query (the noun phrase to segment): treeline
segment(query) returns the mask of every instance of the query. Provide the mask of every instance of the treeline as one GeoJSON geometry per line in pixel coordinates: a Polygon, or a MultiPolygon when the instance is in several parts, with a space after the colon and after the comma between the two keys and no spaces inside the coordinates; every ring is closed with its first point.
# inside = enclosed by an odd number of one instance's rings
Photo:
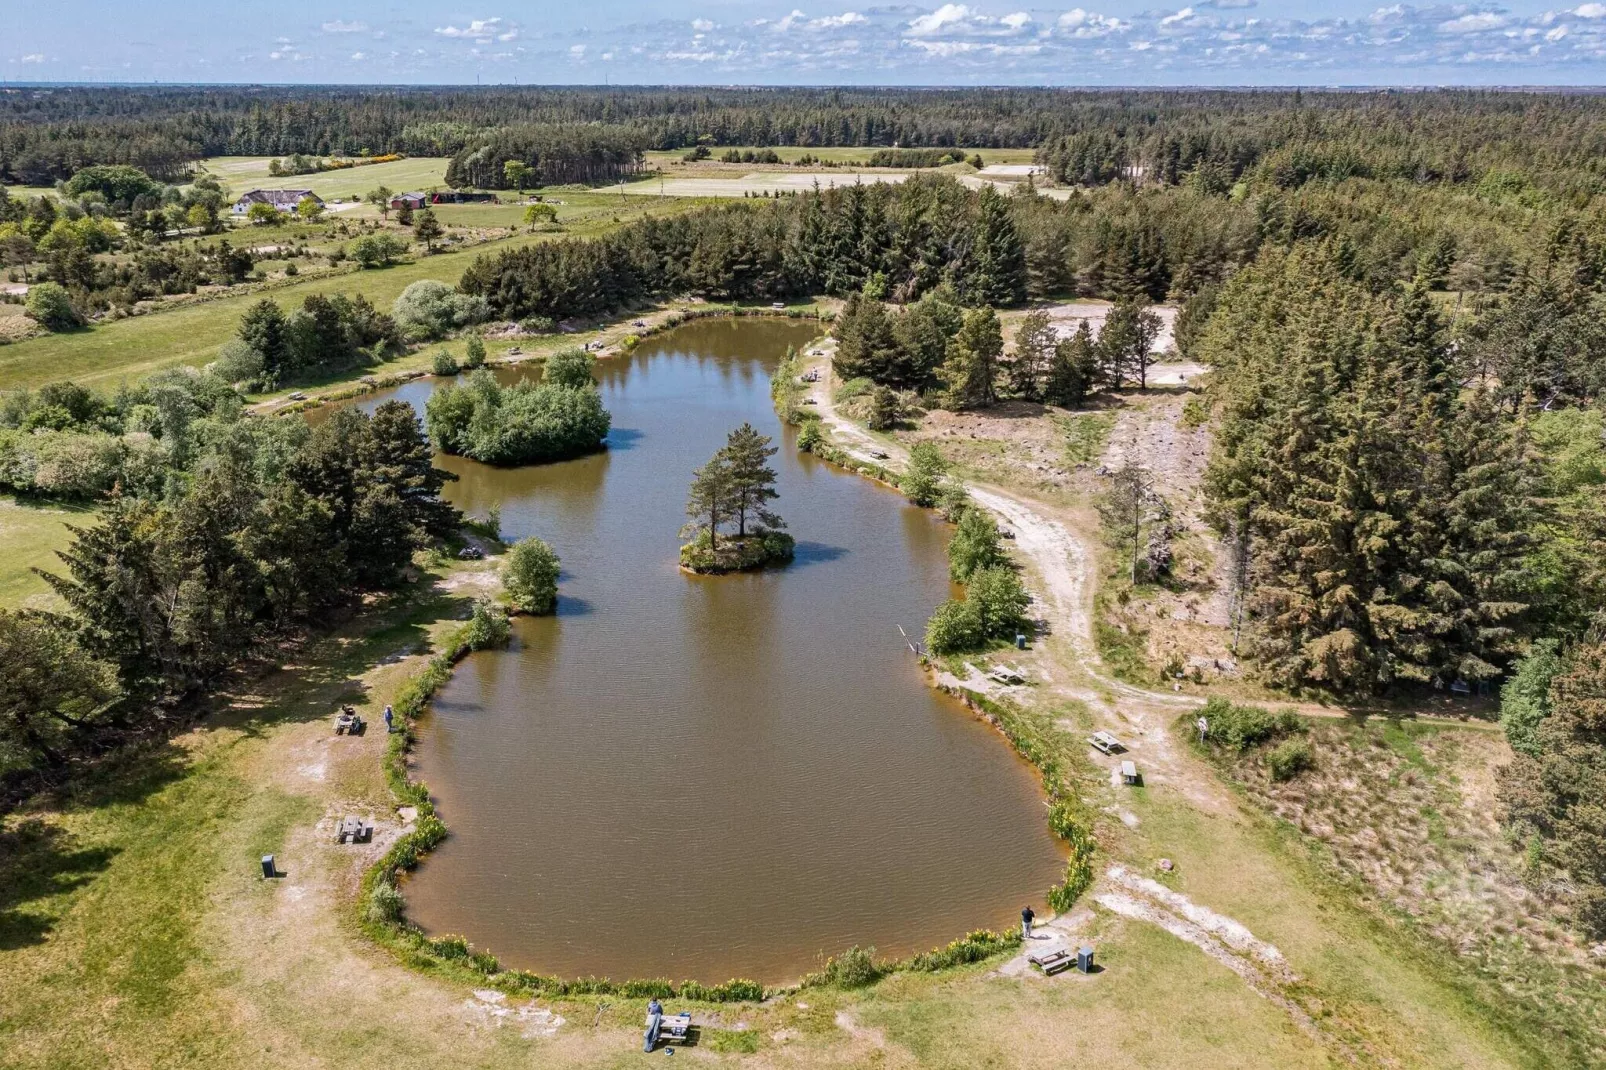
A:
{"type": "MultiPolygon", "coordinates": [[[[1310,242],[1268,255],[1230,282],[1194,351],[1216,369],[1212,380],[1220,421],[1207,487],[1231,553],[1246,562],[1238,595],[1252,622],[1251,643],[1263,666],[1283,684],[1321,686],[1343,694],[1373,694],[1401,684],[1467,688],[1498,680],[1532,637],[1575,633],[1606,594],[1588,548],[1606,527],[1606,509],[1561,510],[1530,425],[1538,406],[1520,381],[1502,382],[1468,368],[1469,347],[1456,347],[1423,282],[1379,288],[1357,277],[1338,242],[1310,242]]],[[[1568,377],[1573,402],[1597,401],[1601,352],[1581,377],[1568,377]]],[[[1481,330],[1495,332],[1506,310],[1487,316],[1481,330]]]]}
{"type": "Polygon", "coordinates": [[[300,419],[270,420],[242,416],[239,398],[220,382],[198,373],[169,373],[124,396],[102,397],[68,385],[6,398],[5,418],[22,429],[50,427],[49,434],[118,439],[128,445],[128,460],[93,526],[76,527],[60,573],[40,571],[68,607],[64,613],[0,612],[0,658],[9,680],[0,725],[0,773],[63,765],[82,753],[113,747],[150,727],[167,705],[215,682],[225,669],[366,592],[399,583],[416,550],[455,530],[459,516],[438,495],[449,475],[432,467],[432,451],[410,406],[392,401],[369,416],[354,409],[340,409],[315,428],[300,419]]]}
{"type": "Polygon", "coordinates": [[[545,125],[521,124],[496,129],[458,150],[449,163],[445,177],[447,185],[457,188],[503,189],[574,183],[614,182],[641,172],[645,137],[634,129],[616,125],[545,125]],[[522,181],[512,179],[507,166],[511,162],[523,164],[522,181]]]}
{"type": "Polygon", "coordinates": [[[541,243],[480,258],[466,271],[459,288],[485,298],[496,315],[517,320],[538,315],[556,320],[596,314],[661,295],[690,293],[722,300],[858,292],[874,279],[897,297],[910,300],[946,281],[968,304],[1017,305],[1027,294],[1027,264],[1007,200],[989,188],[975,194],[950,179],[921,178],[900,185],[880,184],[848,187],[775,200],[746,201],[633,224],[601,239],[541,243]]]}
{"type": "Polygon", "coordinates": [[[1492,171],[1511,169],[1557,191],[1599,190],[1606,147],[1606,106],[1595,95],[1467,90],[1360,92],[1207,91],[1014,89],[527,87],[365,89],[336,87],[54,87],[0,92],[0,180],[39,183],[65,178],[91,163],[128,163],[168,182],[180,178],[192,161],[209,155],[352,156],[367,154],[455,155],[497,129],[528,124],[599,124],[632,128],[650,149],[679,149],[703,143],[721,146],[1043,148],[1043,159],[1058,176],[1097,184],[1138,168],[1153,181],[1172,184],[1195,172],[1207,184],[1228,182],[1261,165],[1291,186],[1315,176],[1357,174],[1480,183],[1492,171]]]}

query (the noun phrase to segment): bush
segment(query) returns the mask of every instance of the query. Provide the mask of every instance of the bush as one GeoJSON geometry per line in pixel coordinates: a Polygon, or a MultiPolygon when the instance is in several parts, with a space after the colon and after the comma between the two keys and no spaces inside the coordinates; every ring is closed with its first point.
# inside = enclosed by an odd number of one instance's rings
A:
{"type": "Polygon", "coordinates": [[[983,641],[982,623],[974,603],[960,599],[950,599],[940,605],[928,622],[925,639],[927,648],[934,654],[942,655],[978,648],[983,641]]]}
{"type": "Polygon", "coordinates": [[[944,480],[937,495],[936,507],[944,519],[952,523],[959,523],[966,512],[971,509],[972,504],[967,491],[960,482],[952,480],[944,480]]]}
{"type": "Polygon", "coordinates": [[[818,419],[810,419],[804,421],[800,429],[797,440],[797,447],[804,452],[815,452],[824,441],[824,436],[818,419]]]}
{"type": "Polygon", "coordinates": [[[843,989],[853,989],[862,988],[874,983],[883,976],[884,971],[874,960],[874,948],[862,948],[857,945],[838,955],[828,959],[817,978],[819,983],[843,989]]]}
{"type": "Polygon", "coordinates": [[[1008,566],[991,566],[980,570],[971,576],[967,591],[967,601],[974,605],[984,639],[1012,639],[1014,635],[1024,630],[1027,623],[1025,612],[1030,599],[1017,572],[1008,566]]]}
{"type": "Polygon", "coordinates": [[[503,573],[503,584],[515,608],[521,612],[542,615],[554,612],[557,595],[557,583],[560,570],[558,557],[548,544],[537,538],[528,538],[515,544],[509,552],[503,573]]]}
{"type": "Polygon", "coordinates": [[[941,486],[942,479],[949,466],[934,443],[922,442],[912,448],[907,472],[899,483],[910,503],[929,508],[936,502],[941,486]]]}
{"type": "Polygon", "coordinates": [[[519,322],[520,330],[530,334],[552,334],[556,329],[555,321],[550,317],[537,315],[529,317],[519,322]]]}
{"type": "Polygon", "coordinates": [[[533,463],[564,459],[600,449],[612,423],[595,387],[577,388],[522,382],[504,389],[487,370],[474,372],[463,386],[447,384],[434,392],[426,404],[426,423],[432,437],[444,452],[465,455],[486,463],[504,465],[533,463]]]}
{"type": "Polygon", "coordinates": [[[463,640],[468,649],[477,651],[506,645],[510,637],[510,628],[506,613],[498,606],[487,600],[482,599],[475,602],[470,620],[464,633],[463,640]]]}
{"type": "Polygon", "coordinates": [[[966,582],[977,571],[1007,563],[998,526],[989,514],[979,509],[965,509],[960,516],[957,529],[947,548],[951,578],[957,582],[966,582]]]}
{"type": "Polygon", "coordinates": [[[381,880],[375,886],[370,894],[366,910],[367,920],[374,923],[393,923],[399,921],[402,916],[404,905],[403,897],[395,885],[388,881],[381,880]]]}
{"type": "Polygon", "coordinates": [[[411,283],[393,303],[392,316],[406,337],[414,341],[427,341],[440,338],[451,332],[489,319],[489,307],[483,297],[459,293],[440,281],[427,279],[411,283]]]}
{"type": "Polygon", "coordinates": [[[477,331],[469,333],[466,344],[465,357],[462,363],[463,368],[469,370],[479,369],[485,365],[487,356],[486,347],[482,335],[477,331]]]}
{"type": "Polygon", "coordinates": [[[579,349],[570,348],[553,353],[545,362],[543,381],[549,385],[572,388],[590,387],[595,385],[594,373],[595,358],[589,353],[579,349]]]}
{"type": "Polygon", "coordinates": [[[1210,744],[1224,747],[1241,753],[1277,738],[1305,731],[1304,725],[1294,713],[1286,710],[1276,714],[1259,707],[1234,705],[1219,696],[1209,700],[1201,712],[1207,723],[1207,740],[1210,744]]]}
{"type": "Polygon", "coordinates": [[[835,403],[842,404],[872,394],[877,386],[871,379],[865,377],[857,377],[848,380],[839,387],[835,394],[835,403]]]}
{"type": "Polygon", "coordinates": [[[1273,780],[1280,781],[1290,780],[1301,772],[1314,766],[1311,745],[1305,739],[1287,739],[1272,749],[1267,756],[1267,763],[1273,780]]]}
{"type": "Polygon", "coordinates": [[[432,363],[433,375],[448,377],[457,375],[460,369],[455,357],[448,350],[442,349],[434,355],[432,363]]]}
{"type": "Polygon", "coordinates": [[[71,330],[82,325],[83,321],[73,304],[65,288],[54,282],[42,282],[34,285],[29,289],[25,305],[28,316],[49,330],[56,332],[71,330]]]}
{"type": "Polygon", "coordinates": [[[232,339],[221,347],[218,358],[209,370],[224,382],[259,385],[265,368],[265,359],[263,354],[242,339],[232,339]]]}

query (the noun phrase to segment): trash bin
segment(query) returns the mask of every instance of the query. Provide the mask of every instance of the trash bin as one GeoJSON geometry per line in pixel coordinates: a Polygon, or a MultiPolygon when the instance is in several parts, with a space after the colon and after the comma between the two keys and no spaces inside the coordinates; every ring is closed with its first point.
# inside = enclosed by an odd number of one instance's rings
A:
{"type": "Polygon", "coordinates": [[[1023,634],[1018,633],[1015,637],[1015,644],[1018,649],[1022,650],[1026,649],[1027,636],[1023,634]]]}
{"type": "Polygon", "coordinates": [[[261,862],[262,872],[264,879],[273,879],[276,875],[276,869],[275,856],[271,854],[262,856],[261,862]]]}
{"type": "Polygon", "coordinates": [[[1077,953],[1077,969],[1085,974],[1090,973],[1093,967],[1094,953],[1094,948],[1090,946],[1080,947],[1077,953]]]}

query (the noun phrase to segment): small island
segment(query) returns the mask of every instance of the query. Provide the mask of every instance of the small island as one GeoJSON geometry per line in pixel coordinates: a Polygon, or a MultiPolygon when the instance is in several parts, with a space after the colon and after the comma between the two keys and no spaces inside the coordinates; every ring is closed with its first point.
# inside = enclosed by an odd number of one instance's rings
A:
{"type": "Polygon", "coordinates": [[[718,574],[757,569],[790,561],[794,554],[794,538],[783,531],[784,521],[767,506],[779,496],[774,487],[776,475],[767,460],[777,452],[769,437],[760,434],[746,422],[741,427],[729,433],[726,445],[694,473],[687,509],[690,520],[680,532],[688,540],[680,549],[680,567],[696,574],[718,574]]]}
{"type": "Polygon", "coordinates": [[[541,384],[521,382],[504,389],[488,370],[475,371],[462,386],[445,383],[426,402],[426,423],[430,436],[445,453],[461,455],[492,465],[522,465],[564,460],[604,449],[612,418],[602,404],[593,374],[594,357],[579,350],[568,350],[548,357],[541,384]]]}

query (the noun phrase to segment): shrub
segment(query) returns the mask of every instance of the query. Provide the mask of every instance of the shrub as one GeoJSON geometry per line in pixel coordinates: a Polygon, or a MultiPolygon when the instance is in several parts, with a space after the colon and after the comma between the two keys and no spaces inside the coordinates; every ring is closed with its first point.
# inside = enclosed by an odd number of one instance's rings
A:
{"type": "Polygon", "coordinates": [[[42,282],[34,285],[29,289],[25,305],[28,316],[49,330],[56,332],[71,330],[82,325],[82,319],[74,306],[66,289],[56,282],[42,282]]]}
{"type": "Polygon", "coordinates": [[[819,983],[843,989],[862,988],[874,983],[883,976],[884,970],[874,960],[874,947],[862,948],[856,945],[839,955],[829,958],[817,977],[819,983]]]}
{"type": "Polygon", "coordinates": [[[941,485],[937,498],[936,507],[945,520],[954,523],[960,522],[965,512],[971,508],[971,501],[965,487],[956,480],[945,480],[941,485]]]}
{"type": "Polygon", "coordinates": [[[835,401],[839,404],[845,403],[855,399],[872,394],[876,387],[875,383],[867,377],[856,377],[846,381],[836,390],[835,401]]]}
{"type": "Polygon", "coordinates": [[[589,387],[595,385],[594,374],[595,358],[589,353],[579,349],[570,348],[556,352],[547,358],[544,369],[543,380],[548,385],[572,388],[589,387]]]}
{"type": "Polygon", "coordinates": [[[928,508],[935,503],[941,487],[942,477],[947,473],[948,465],[935,443],[923,442],[912,447],[908,469],[900,483],[906,497],[911,503],[928,508]]]}
{"type": "Polygon", "coordinates": [[[977,509],[965,509],[960,516],[957,529],[947,548],[951,578],[957,582],[965,582],[979,570],[1005,564],[1008,560],[1003,551],[1000,533],[996,523],[987,512],[977,509]]]}
{"type": "Polygon", "coordinates": [[[376,923],[391,923],[399,921],[402,916],[404,905],[404,899],[395,885],[388,881],[382,880],[376,883],[369,897],[366,913],[368,921],[376,923]]]}
{"type": "Polygon", "coordinates": [[[537,315],[526,318],[519,323],[520,329],[529,334],[552,334],[556,329],[555,321],[550,317],[537,315]]]}
{"type": "Polygon", "coordinates": [[[877,386],[871,394],[870,409],[867,419],[867,424],[870,429],[876,431],[885,431],[893,429],[903,417],[903,408],[898,396],[891,388],[884,386],[877,386]]]}
{"type": "Polygon", "coordinates": [[[984,638],[1009,639],[1025,628],[1027,622],[1025,614],[1030,599],[1017,572],[1008,566],[990,566],[972,574],[967,591],[967,601],[973,604],[984,638]]]}
{"type": "Polygon", "coordinates": [[[448,351],[443,348],[434,355],[432,363],[433,373],[438,376],[448,377],[457,375],[460,369],[455,357],[448,351]]]}
{"type": "Polygon", "coordinates": [[[1267,754],[1267,763],[1273,780],[1284,781],[1291,779],[1314,764],[1311,745],[1305,739],[1287,739],[1277,745],[1267,754]]]}
{"type": "Polygon", "coordinates": [[[483,367],[486,362],[487,353],[483,337],[477,330],[468,335],[464,359],[461,366],[465,369],[474,370],[483,367]]]}
{"type": "Polygon", "coordinates": [[[392,316],[406,337],[414,341],[426,341],[440,338],[452,331],[489,319],[489,307],[483,297],[459,293],[440,281],[427,279],[411,283],[393,303],[392,316]]]}
{"type": "Polygon", "coordinates": [[[612,423],[595,387],[577,388],[522,382],[504,389],[487,370],[474,372],[463,386],[445,385],[433,393],[426,404],[426,425],[437,444],[448,453],[461,454],[489,464],[521,464],[564,459],[600,449],[612,423]]]}
{"type": "Polygon", "coordinates": [[[510,639],[510,629],[506,613],[492,602],[482,599],[475,602],[469,623],[465,631],[464,641],[469,650],[481,650],[505,645],[510,639]]]}
{"type": "Polygon", "coordinates": [[[805,452],[816,452],[818,448],[824,441],[824,436],[818,419],[810,419],[804,421],[798,435],[797,442],[798,448],[805,452]]]}
{"type": "Polygon", "coordinates": [[[559,558],[549,545],[538,538],[529,538],[516,543],[509,552],[503,575],[503,584],[515,608],[523,612],[540,615],[553,612],[556,603],[559,572],[559,558]]]}
{"type": "Polygon", "coordinates": [[[1002,934],[987,930],[976,930],[942,948],[918,954],[909,960],[908,967],[911,971],[924,972],[933,972],[983,960],[999,952],[1019,945],[1021,936],[1016,932],[1002,934]]]}
{"type": "Polygon", "coordinates": [[[963,599],[950,599],[941,604],[928,621],[925,639],[927,647],[932,653],[941,655],[974,649],[982,644],[983,638],[982,622],[974,604],[963,599]]]}
{"type": "Polygon", "coordinates": [[[1234,705],[1219,696],[1208,701],[1201,712],[1208,725],[1207,740],[1212,744],[1242,753],[1278,737],[1302,732],[1305,726],[1293,712],[1285,711],[1276,714],[1259,707],[1234,705]]]}

